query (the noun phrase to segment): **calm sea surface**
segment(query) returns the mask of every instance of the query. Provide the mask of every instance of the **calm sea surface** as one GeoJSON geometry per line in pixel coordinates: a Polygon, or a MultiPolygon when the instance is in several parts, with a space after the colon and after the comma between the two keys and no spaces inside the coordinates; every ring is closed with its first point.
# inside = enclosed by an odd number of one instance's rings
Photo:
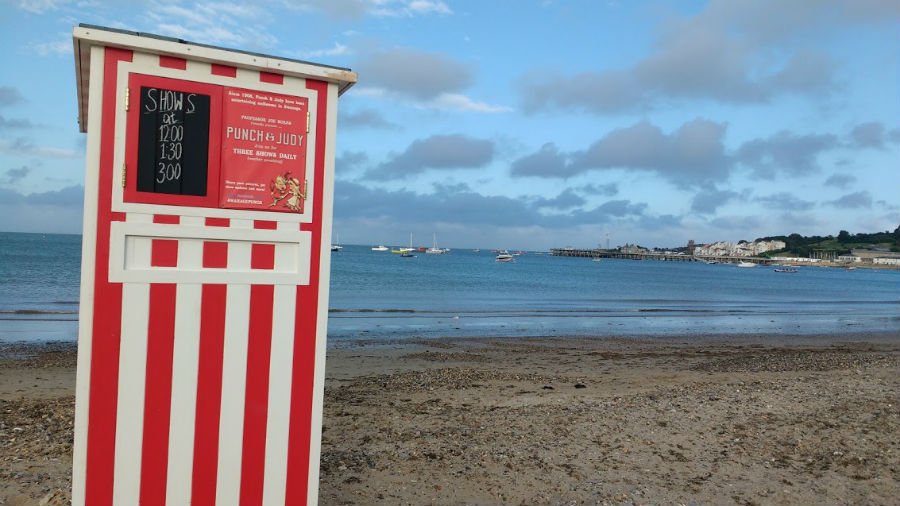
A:
{"type": "MultiPolygon", "coordinates": [[[[731,334],[835,334],[849,332],[900,331],[900,271],[803,268],[796,274],[775,273],[769,266],[743,269],[730,265],[708,265],[700,263],[560,258],[530,253],[517,257],[515,263],[497,263],[490,251],[453,250],[450,254],[405,258],[386,252],[372,252],[369,246],[348,246],[332,256],[329,338],[334,344],[360,338],[463,336],[670,335],[677,336],[731,334]]],[[[80,236],[0,233],[0,341],[76,339],[80,272],[80,236]]]]}

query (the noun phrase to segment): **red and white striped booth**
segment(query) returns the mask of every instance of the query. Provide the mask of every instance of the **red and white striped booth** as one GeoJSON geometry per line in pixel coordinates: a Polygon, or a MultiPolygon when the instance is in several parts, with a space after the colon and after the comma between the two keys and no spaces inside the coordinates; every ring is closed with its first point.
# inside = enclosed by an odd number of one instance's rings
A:
{"type": "Polygon", "coordinates": [[[337,97],[357,80],[349,70],[82,24],[74,30],[80,128],[87,133],[84,223],[72,498],[75,506],[290,505],[317,503],[329,279],[331,226],[337,97]]]}

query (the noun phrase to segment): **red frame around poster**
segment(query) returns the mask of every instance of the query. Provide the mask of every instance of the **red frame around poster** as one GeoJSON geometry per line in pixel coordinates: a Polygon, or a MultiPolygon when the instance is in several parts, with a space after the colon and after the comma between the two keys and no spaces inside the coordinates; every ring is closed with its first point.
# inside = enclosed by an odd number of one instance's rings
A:
{"type": "Polygon", "coordinates": [[[123,196],[125,202],[181,206],[215,208],[219,207],[220,172],[221,168],[221,124],[222,108],[221,104],[222,86],[192,81],[132,73],[129,77],[128,85],[130,98],[129,108],[126,115],[125,150],[126,175],[123,196]],[[192,93],[210,95],[210,117],[207,177],[207,191],[205,196],[183,195],[143,192],[137,190],[137,176],[140,108],[139,103],[140,90],[142,86],[167,88],[192,93]]]}

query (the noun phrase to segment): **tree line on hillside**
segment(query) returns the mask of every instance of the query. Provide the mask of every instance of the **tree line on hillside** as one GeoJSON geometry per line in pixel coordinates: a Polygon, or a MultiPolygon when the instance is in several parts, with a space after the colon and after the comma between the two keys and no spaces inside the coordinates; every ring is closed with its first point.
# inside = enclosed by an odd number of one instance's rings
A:
{"type": "Polygon", "coordinates": [[[786,246],[783,250],[767,252],[767,256],[789,253],[795,256],[804,257],[810,256],[811,252],[822,251],[827,251],[839,254],[849,254],[851,249],[858,248],[867,249],[875,247],[888,249],[893,252],[900,252],[900,225],[893,232],[889,231],[874,233],[865,233],[851,234],[845,230],[841,230],[837,236],[805,236],[795,233],[785,236],[771,236],[758,239],[760,241],[780,240],[785,242],[786,246]]]}

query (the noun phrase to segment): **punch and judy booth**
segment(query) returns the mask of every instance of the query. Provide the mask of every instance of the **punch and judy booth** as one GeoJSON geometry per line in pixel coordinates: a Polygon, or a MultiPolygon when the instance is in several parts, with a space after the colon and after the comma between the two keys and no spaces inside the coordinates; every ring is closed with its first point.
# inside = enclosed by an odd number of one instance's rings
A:
{"type": "Polygon", "coordinates": [[[87,133],[84,224],[73,477],[73,505],[314,505],[317,492],[329,278],[332,200],[334,151],[338,96],[357,80],[349,70],[82,24],[74,30],[80,128],[87,133]]]}

